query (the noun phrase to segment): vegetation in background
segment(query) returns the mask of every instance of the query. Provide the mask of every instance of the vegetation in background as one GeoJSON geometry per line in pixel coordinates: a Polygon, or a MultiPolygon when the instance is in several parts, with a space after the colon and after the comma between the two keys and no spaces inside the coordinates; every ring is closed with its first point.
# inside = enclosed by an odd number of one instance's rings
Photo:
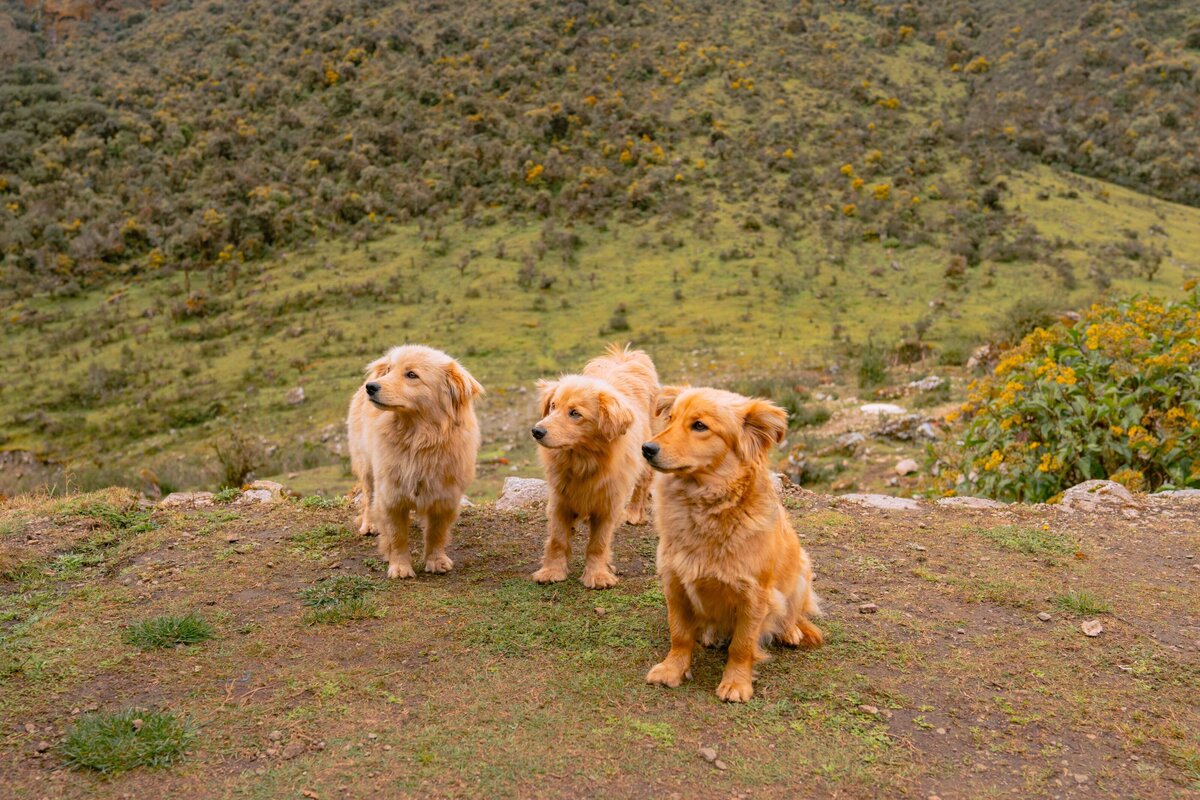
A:
{"type": "Polygon", "coordinates": [[[186,644],[195,644],[211,638],[215,634],[209,622],[194,612],[183,615],[168,615],[156,617],[131,624],[125,633],[125,641],[142,649],[166,648],[186,644]]]}
{"type": "Polygon", "coordinates": [[[1014,500],[1043,501],[1087,479],[1112,479],[1136,491],[1200,486],[1200,290],[1192,283],[1189,297],[1177,302],[1142,296],[1113,304],[1094,305],[1077,322],[1036,329],[1000,360],[992,375],[972,384],[967,402],[961,408],[963,422],[952,443],[939,449],[937,487],[945,493],[977,494],[1014,500]]]}

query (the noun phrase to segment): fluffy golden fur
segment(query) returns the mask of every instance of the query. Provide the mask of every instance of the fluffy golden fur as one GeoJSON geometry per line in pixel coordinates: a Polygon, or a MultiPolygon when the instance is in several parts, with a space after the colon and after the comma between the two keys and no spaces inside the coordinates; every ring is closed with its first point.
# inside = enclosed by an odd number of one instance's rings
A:
{"type": "Polygon", "coordinates": [[[669,654],[646,675],[647,682],[675,688],[688,676],[696,641],[709,645],[729,640],[728,659],[716,694],[725,701],[744,702],[753,695],[753,664],[766,657],[761,646],[772,639],[791,646],[820,646],[823,634],[808,618],[820,613],[810,564],[776,492],[768,468],[768,454],[788,430],[786,413],[772,403],[713,389],[664,387],[657,406],[664,417],[662,430],[642,447],[644,456],[658,473],[654,483],[654,519],[660,538],[656,562],[666,598],[671,642],[669,654]]]}
{"type": "Polygon", "coordinates": [[[352,398],[347,423],[351,465],[361,493],[362,512],[355,521],[360,533],[379,533],[379,550],[388,563],[389,578],[415,577],[408,545],[410,518],[414,512],[425,520],[425,572],[444,573],[454,567],[445,550],[465,490],[474,477],[480,434],[472,402],[484,388],[454,359],[433,348],[412,345],[396,347],[366,367],[366,380],[352,398]]]}
{"type": "Polygon", "coordinates": [[[580,375],[568,375],[557,380],[539,382],[542,418],[532,430],[549,485],[548,534],[541,566],[532,577],[540,583],[558,582],[567,578],[571,534],[578,519],[587,520],[591,528],[581,583],[590,588],[605,589],[617,584],[611,557],[611,542],[614,529],[624,519],[635,525],[644,523],[652,474],[640,453],[641,444],[652,434],[651,421],[659,387],[656,369],[645,352],[612,346],[600,357],[589,361],[580,375]]]}

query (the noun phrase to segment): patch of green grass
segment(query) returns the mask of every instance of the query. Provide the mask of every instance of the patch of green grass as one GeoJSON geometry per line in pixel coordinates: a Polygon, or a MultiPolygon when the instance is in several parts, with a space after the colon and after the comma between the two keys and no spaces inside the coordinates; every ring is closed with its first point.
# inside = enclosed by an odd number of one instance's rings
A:
{"type": "Polygon", "coordinates": [[[214,493],[213,499],[215,503],[228,504],[233,502],[239,498],[242,493],[240,489],[236,487],[225,487],[214,493]]]}
{"type": "Polygon", "coordinates": [[[313,609],[306,613],[303,619],[304,623],[309,625],[320,624],[336,624],[348,621],[378,618],[382,617],[382,611],[367,597],[355,597],[328,605],[313,609]]]}
{"type": "Polygon", "coordinates": [[[298,554],[310,556],[320,556],[337,547],[338,545],[354,538],[354,534],[348,527],[331,524],[324,524],[313,528],[295,533],[289,536],[290,549],[298,554]]]}
{"type": "Polygon", "coordinates": [[[1068,555],[1076,552],[1077,546],[1073,540],[1061,534],[1035,527],[1014,525],[1004,525],[977,531],[980,535],[1006,549],[1032,555],[1068,555]]]}
{"type": "Polygon", "coordinates": [[[141,649],[167,648],[182,644],[194,644],[213,638],[214,632],[211,624],[194,612],[182,616],[166,615],[152,618],[132,624],[125,632],[124,637],[126,642],[141,649]]]}
{"type": "Polygon", "coordinates": [[[345,504],[345,499],[341,497],[333,498],[329,498],[319,495],[309,495],[304,497],[300,501],[300,505],[306,509],[319,509],[324,510],[342,508],[345,504]]]}
{"type": "Polygon", "coordinates": [[[1089,616],[1106,613],[1112,611],[1112,604],[1084,590],[1076,590],[1072,589],[1053,598],[1054,605],[1061,610],[1083,616],[1089,616]]]}
{"type": "Polygon", "coordinates": [[[661,590],[656,584],[637,594],[627,594],[623,585],[610,592],[598,594],[572,581],[545,587],[523,578],[506,580],[492,590],[470,594],[457,600],[468,618],[464,634],[467,640],[505,654],[519,655],[539,651],[570,654],[576,659],[595,652],[618,658],[621,649],[650,649],[667,642],[661,590]],[[596,614],[595,607],[604,607],[604,614],[596,614]]]}
{"type": "Polygon", "coordinates": [[[157,525],[150,519],[151,512],[134,508],[120,508],[110,503],[99,501],[70,501],[59,507],[58,513],[64,516],[90,518],[100,521],[110,530],[133,533],[143,533],[154,529],[157,525]]]}
{"type": "Polygon", "coordinates": [[[670,725],[664,722],[647,722],[629,718],[628,724],[631,729],[648,737],[660,747],[672,747],[675,743],[675,734],[670,725]]]}
{"type": "Polygon", "coordinates": [[[68,734],[61,747],[62,754],[70,767],[92,769],[107,775],[116,775],[138,767],[164,767],[178,762],[195,736],[193,725],[168,712],[129,709],[114,713],[99,713],[84,715],[68,734]]]}
{"type": "Polygon", "coordinates": [[[859,388],[870,389],[886,384],[890,378],[887,351],[872,339],[868,341],[860,352],[857,372],[859,388]]]}
{"type": "Polygon", "coordinates": [[[301,591],[300,595],[304,603],[312,609],[304,617],[305,624],[334,624],[346,621],[379,617],[381,613],[369,598],[369,594],[380,589],[380,583],[376,580],[355,575],[343,575],[322,581],[301,591]]]}

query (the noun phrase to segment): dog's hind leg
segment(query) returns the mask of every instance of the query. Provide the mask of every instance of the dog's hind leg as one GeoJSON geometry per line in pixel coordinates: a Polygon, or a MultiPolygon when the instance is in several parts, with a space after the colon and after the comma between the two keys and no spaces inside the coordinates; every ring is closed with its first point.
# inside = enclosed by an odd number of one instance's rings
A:
{"type": "Polygon", "coordinates": [[[372,516],[374,523],[380,527],[379,540],[379,551],[388,563],[388,578],[404,578],[415,577],[409,550],[408,540],[410,521],[410,509],[406,506],[379,508],[376,500],[376,507],[372,516]]]}
{"type": "Polygon", "coordinates": [[[430,573],[444,573],[450,571],[453,566],[453,562],[445,552],[445,548],[448,543],[450,529],[457,517],[457,508],[438,508],[429,511],[426,517],[425,544],[425,560],[424,571],[430,573]]]}
{"type": "Polygon", "coordinates": [[[653,473],[648,469],[643,471],[635,487],[626,512],[626,521],[633,525],[644,525],[647,521],[646,512],[650,495],[653,473]]]}
{"type": "Polygon", "coordinates": [[[776,635],[776,639],[782,644],[793,647],[819,648],[823,643],[823,633],[808,617],[821,614],[817,596],[813,590],[810,578],[801,577],[797,583],[796,591],[790,602],[790,619],[786,621],[776,635]]]}
{"type": "Polygon", "coordinates": [[[585,587],[595,589],[607,589],[617,584],[618,580],[612,568],[611,542],[616,521],[609,512],[595,513],[590,516],[590,533],[586,553],[585,567],[581,579],[585,587]]]}
{"type": "Polygon", "coordinates": [[[548,510],[548,533],[540,569],[533,573],[532,578],[539,583],[550,583],[564,580],[567,576],[570,553],[570,539],[577,516],[574,512],[560,505],[552,497],[548,510]]]}

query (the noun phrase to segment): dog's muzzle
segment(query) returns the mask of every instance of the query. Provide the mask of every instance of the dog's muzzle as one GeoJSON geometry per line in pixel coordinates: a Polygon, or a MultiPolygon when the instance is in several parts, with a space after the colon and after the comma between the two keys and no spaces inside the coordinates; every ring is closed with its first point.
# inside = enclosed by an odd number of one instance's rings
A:
{"type": "Polygon", "coordinates": [[[661,449],[659,444],[652,442],[647,442],[642,445],[641,451],[647,461],[653,462],[659,454],[661,449]]]}

